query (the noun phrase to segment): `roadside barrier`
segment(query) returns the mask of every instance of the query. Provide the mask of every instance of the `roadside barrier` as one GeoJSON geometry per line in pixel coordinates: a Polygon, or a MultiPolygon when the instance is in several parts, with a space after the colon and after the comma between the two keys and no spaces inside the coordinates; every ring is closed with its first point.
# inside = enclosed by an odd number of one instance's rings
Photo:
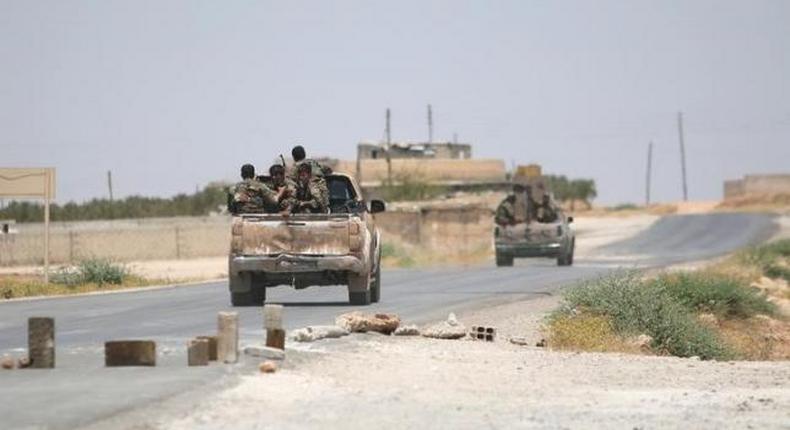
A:
{"type": "Polygon", "coordinates": [[[219,312],[218,317],[218,339],[217,346],[218,360],[227,364],[236,363],[238,359],[238,312],[219,312]]]}
{"type": "Polygon", "coordinates": [[[30,367],[35,368],[55,368],[55,327],[53,318],[45,317],[32,317],[28,319],[28,350],[30,367]]]}

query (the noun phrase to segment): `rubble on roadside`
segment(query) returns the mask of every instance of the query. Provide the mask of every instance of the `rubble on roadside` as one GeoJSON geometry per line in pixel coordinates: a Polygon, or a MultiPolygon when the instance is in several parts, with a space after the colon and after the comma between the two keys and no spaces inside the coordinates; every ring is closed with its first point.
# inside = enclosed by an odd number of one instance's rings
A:
{"type": "Polygon", "coordinates": [[[418,336],[421,334],[419,328],[413,324],[409,324],[411,325],[399,326],[393,333],[393,335],[398,336],[418,336]]]}
{"type": "Polygon", "coordinates": [[[274,373],[277,369],[277,364],[272,361],[263,361],[259,366],[259,371],[262,373],[274,373]]]}
{"type": "Polygon", "coordinates": [[[388,335],[394,332],[400,324],[400,317],[396,314],[381,313],[373,314],[365,314],[361,312],[355,311],[338,316],[335,320],[336,325],[345,329],[350,332],[377,332],[388,335]]]}
{"type": "Polygon", "coordinates": [[[465,326],[458,321],[454,313],[450,313],[446,321],[432,325],[422,331],[422,336],[430,338],[443,339],[459,339],[465,337],[467,334],[467,330],[465,326]]]}
{"type": "Polygon", "coordinates": [[[271,360],[285,360],[285,351],[277,348],[270,347],[264,346],[254,345],[252,346],[248,346],[243,349],[243,353],[250,356],[263,358],[271,360]]]}
{"type": "Polygon", "coordinates": [[[351,332],[341,327],[330,325],[320,325],[318,326],[310,326],[294,330],[290,333],[289,338],[294,341],[299,342],[311,342],[326,338],[337,338],[345,336],[351,332]]]}

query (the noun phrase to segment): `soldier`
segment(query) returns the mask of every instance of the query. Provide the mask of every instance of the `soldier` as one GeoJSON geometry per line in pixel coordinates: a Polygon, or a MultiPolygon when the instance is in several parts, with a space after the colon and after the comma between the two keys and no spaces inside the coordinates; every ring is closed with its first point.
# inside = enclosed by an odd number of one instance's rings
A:
{"type": "Polygon", "coordinates": [[[536,210],[536,218],[538,222],[545,223],[551,223],[557,221],[558,217],[557,211],[548,193],[544,193],[542,197],[541,203],[537,205],[536,210]]]}
{"type": "Polygon", "coordinates": [[[501,226],[516,225],[515,207],[516,199],[516,194],[525,192],[524,186],[520,184],[514,184],[513,189],[513,194],[508,195],[499,205],[496,210],[495,219],[495,223],[501,226]]]}
{"type": "Polygon", "coordinates": [[[285,167],[279,164],[275,164],[270,167],[269,172],[271,178],[270,189],[276,194],[277,204],[270,208],[269,212],[290,212],[296,203],[295,194],[296,196],[296,184],[290,178],[286,178],[285,173],[285,167]]]}
{"type": "Polygon", "coordinates": [[[298,180],[296,183],[296,193],[295,197],[296,201],[293,208],[293,212],[298,213],[327,213],[329,202],[325,182],[320,178],[314,178],[312,175],[312,166],[308,163],[304,163],[298,166],[298,180]]]}
{"type": "Polygon", "coordinates": [[[312,176],[314,177],[323,179],[325,175],[331,174],[332,170],[331,168],[322,165],[313,159],[306,158],[306,153],[304,147],[297,145],[292,150],[292,157],[294,161],[294,165],[289,176],[293,181],[297,181],[298,171],[298,167],[302,164],[306,163],[311,165],[312,171],[312,176]]]}
{"type": "Polygon", "coordinates": [[[245,213],[258,213],[263,212],[265,205],[275,202],[275,194],[255,178],[255,170],[253,165],[249,164],[244,164],[241,168],[241,173],[242,181],[230,188],[228,195],[228,211],[234,214],[245,213]]]}

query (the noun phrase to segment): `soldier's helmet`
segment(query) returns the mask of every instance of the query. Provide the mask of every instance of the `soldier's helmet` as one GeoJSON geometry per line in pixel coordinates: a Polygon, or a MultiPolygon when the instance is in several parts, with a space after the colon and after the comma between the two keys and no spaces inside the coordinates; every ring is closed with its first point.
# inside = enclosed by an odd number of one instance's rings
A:
{"type": "Polygon", "coordinates": [[[305,148],[300,145],[294,146],[291,153],[294,161],[297,162],[304,160],[306,157],[306,153],[305,148]]]}
{"type": "Polygon", "coordinates": [[[303,163],[299,165],[298,168],[297,172],[300,173],[305,172],[309,174],[313,173],[312,172],[312,167],[310,163],[303,163]]]}

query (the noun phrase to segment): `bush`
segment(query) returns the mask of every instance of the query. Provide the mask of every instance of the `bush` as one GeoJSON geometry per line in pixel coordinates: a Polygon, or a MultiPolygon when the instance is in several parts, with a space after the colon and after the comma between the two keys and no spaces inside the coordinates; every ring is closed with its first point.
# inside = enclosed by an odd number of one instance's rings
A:
{"type": "Polygon", "coordinates": [[[685,273],[665,274],[650,282],[650,287],[662,290],[674,299],[692,311],[710,312],[726,318],[746,318],[760,314],[772,314],[776,312],[775,306],[757,291],[743,284],[739,280],[712,273],[698,272],[696,273],[685,273]]]}
{"type": "Polygon", "coordinates": [[[553,348],[604,352],[605,351],[623,351],[632,350],[621,339],[616,336],[610,319],[604,316],[588,315],[580,315],[576,316],[567,314],[552,320],[549,329],[550,344],[553,348]]]}
{"type": "Polygon", "coordinates": [[[130,276],[130,272],[126,266],[115,263],[107,259],[95,258],[97,259],[88,259],[80,261],[76,267],[61,269],[52,276],[52,282],[69,286],[73,286],[92,283],[100,286],[106,284],[111,284],[118,285],[123,283],[126,278],[130,276]]]}
{"type": "Polygon", "coordinates": [[[776,278],[783,278],[790,281],[790,268],[787,267],[787,259],[790,258],[790,239],[785,239],[754,247],[740,253],[739,258],[742,263],[758,267],[765,276],[776,278]]]}
{"type": "Polygon", "coordinates": [[[731,357],[731,353],[710,329],[698,323],[690,310],[661,288],[656,288],[641,280],[636,272],[621,272],[583,283],[565,292],[565,304],[558,312],[560,316],[575,310],[597,316],[602,316],[610,319],[615,332],[622,337],[630,337],[645,334],[652,336],[651,349],[682,357],[698,356],[703,359],[725,359],[731,357]]]}

